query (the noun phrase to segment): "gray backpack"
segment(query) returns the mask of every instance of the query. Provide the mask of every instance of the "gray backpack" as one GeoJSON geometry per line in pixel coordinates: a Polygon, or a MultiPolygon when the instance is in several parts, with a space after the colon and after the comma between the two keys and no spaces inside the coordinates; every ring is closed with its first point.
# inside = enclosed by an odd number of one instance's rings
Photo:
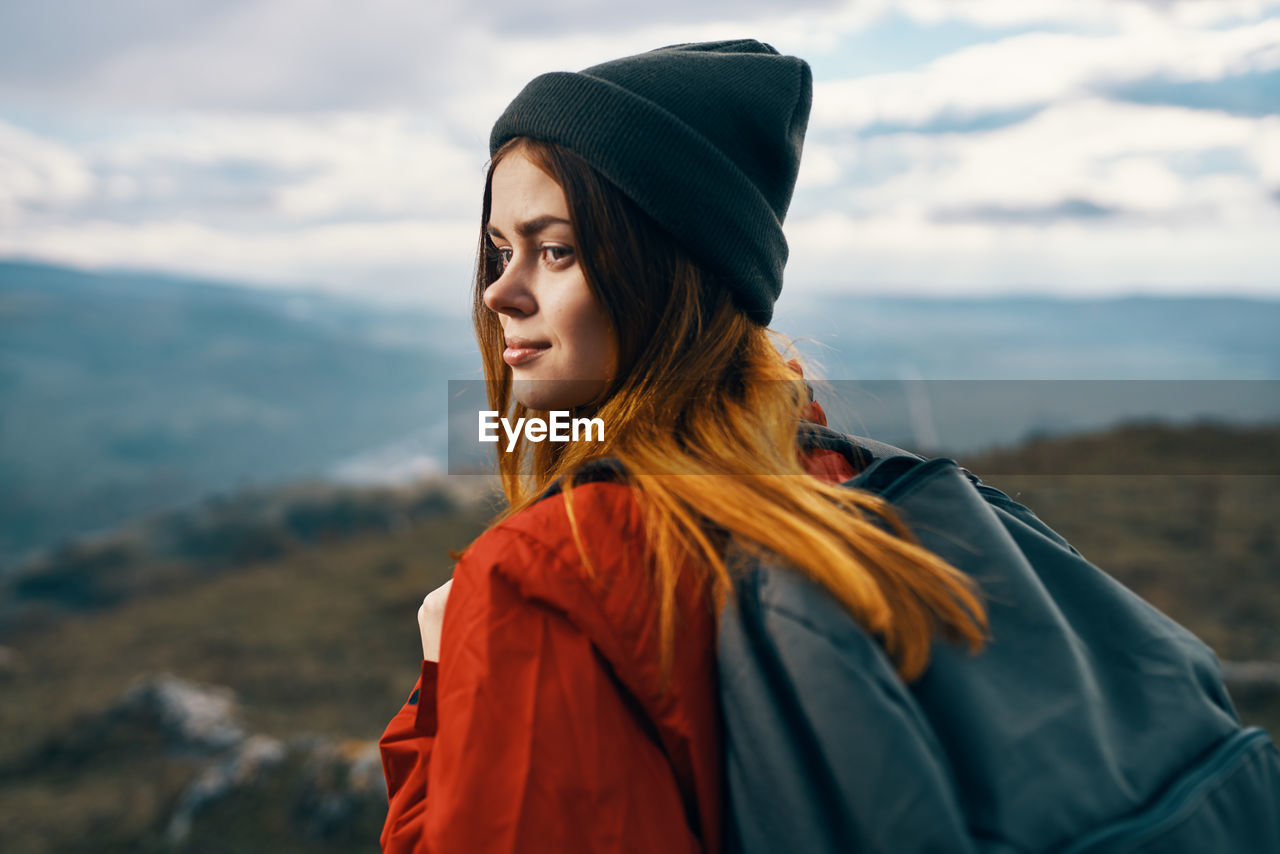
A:
{"type": "Polygon", "coordinates": [[[1242,727],[1222,682],[1216,657],[1202,642],[1093,565],[1027,509],[944,457],[927,460],[896,448],[805,423],[802,444],[842,452],[861,473],[845,485],[875,491],[889,501],[923,544],[977,580],[988,608],[992,639],[978,656],[938,640],[924,676],[904,685],[880,646],[823,589],[782,565],[756,564],[742,576],[719,621],[719,668],[725,735],[727,850],[747,852],[946,852],[1000,852],[1248,854],[1280,852],[1280,755],[1263,729],[1242,727]]]}

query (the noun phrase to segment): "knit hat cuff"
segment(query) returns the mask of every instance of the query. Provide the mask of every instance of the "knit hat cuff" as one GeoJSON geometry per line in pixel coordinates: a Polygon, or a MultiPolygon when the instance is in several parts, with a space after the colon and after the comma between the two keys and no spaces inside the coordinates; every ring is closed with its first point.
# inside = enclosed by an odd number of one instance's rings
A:
{"type": "Polygon", "coordinates": [[[780,221],[759,188],[710,141],[664,107],[606,80],[582,73],[551,72],[532,79],[497,121],[490,136],[490,156],[512,137],[525,136],[562,145],[579,154],[615,185],[623,187],[640,208],[671,231],[686,247],[695,247],[712,272],[736,279],[734,292],[742,309],[757,323],[767,324],[780,291],[788,249],[780,221]]]}

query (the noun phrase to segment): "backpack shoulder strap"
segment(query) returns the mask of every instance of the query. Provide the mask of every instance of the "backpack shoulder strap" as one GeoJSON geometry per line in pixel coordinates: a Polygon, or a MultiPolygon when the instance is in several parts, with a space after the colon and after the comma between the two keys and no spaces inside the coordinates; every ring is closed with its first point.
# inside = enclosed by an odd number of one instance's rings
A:
{"type": "Polygon", "coordinates": [[[920,461],[925,459],[911,452],[877,440],[843,433],[826,426],[808,421],[802,421],[798,433],[798,439],[801,447],[807,450],[819,449],[836,451],[842,454],[855,469],[863,470],[883,460],[898,457],[904,457],[920,461]]]}

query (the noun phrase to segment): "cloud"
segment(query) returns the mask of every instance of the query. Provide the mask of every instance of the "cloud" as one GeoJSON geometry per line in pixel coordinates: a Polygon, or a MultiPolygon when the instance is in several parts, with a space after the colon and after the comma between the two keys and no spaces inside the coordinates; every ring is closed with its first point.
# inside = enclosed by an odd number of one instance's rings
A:
{"type": "Polygon", "coordinates": [[[670,43],[695,40],[710,27],[718,33],[704,38],[726,38],[778,18],[821,21],[840,0],[713,0],[692,4],[682,0],[651,0],[642,4],[603,4],[589,0],[555,0],[535,6],[514,2],[469,3],[464,0],[373,0],[355,5],[339,0],[234,0],[227,2],[124,0],[106,4],[54,0],[40,4],[0,4],[0,97],[32,104],[90,104],[120,109],[303,110],[431,109],[458,92],[476,92],[498,84],[513,96],[511,68],[521,85],[532,73],[553,68],[580,68],[598,61],[670,43]]]}
{"type": "Polygon", "coordinates": [[[10,227],[28,216],[56,210],[59,206],[73,204],[86,197],[93,191],[95,180],[83,159],[69,146],[37,135],[0,120],[0,226],[10,227]]]}
{"type": "MultiPolygon", "coordinates": [[[[1274,132],[1275,120],[1256,120],[1175,107],[1126,105],[1092,98],[1080,98],[1050,107],[1021,124],[978,134],[903,134],[873,138],[857,144],[856,153],[873,162],[885,157],[910,165],[908,170],[878,182],[873,179],[856,191],[860,209],[870,210],[957,208],[986,205],[1012,207],[1045,208],[1069,199],[1086,199],[1103,208],[1133,211],[1173,211],[1179,207],[1207,201],[1195,188],[1209,185],[1215,177],[1181,170],[1185,154],[1223,148],[1240,150],[1261,171],[1270,168],[1273,157],[1258,148],[1261,138],[1274,132]]],[[[1219,199],[1221,207],[1258,197],[1256,187],[1241,198],[1219,199]]]]}
{"type": "Polygon", "coordinates": [[[1137,103],[1154,104],[1175,104],[1207,110],[1218,110],[1245,116],[1260,116],[1280,114],[1280,69],[1250,73],[1225,79],[1205,81],[1187,81],[1150,78],[1113,88],[1110,93],[1113,97],[1137,103]]]}
{"type": "Polygon", "coordinates": [[[175,115],[162,125],[145,124],[73,146],[0,121],[0,222],[14,228],[89,218],[135,224],[162,219],[187,219],[230,230],[269,230],[321,223],[395,221],[411,218],[454,218],[471,223],[478,217],[486,150],[454,143],[438,128],[421,117],[396,112],[263,116],[251,114],[175,115]]]}
{"type": "Polygon", "coordinates": [[[649,29],[665,25],[678,24],[684,26],[711,23],[722,26],[726,22],[778,17],[780,12],[792,15],[803,12],[815,18],[837,10],[844,4],[839,0],[793,0],[784,4],[773,0],[705,0],[692,4],[684,0],[650,0],[644,3],[605,4],[595,0],[545,0],[537,5],[517,3],[484,6],[493,32],[519,37],[556,35],[585,32],[610,33],[622,30],[649,29]]]}
{"type": "Polygon", "coordinates": [[[1280,18],[1224,30],[1207,32],[1165,28],[1130,31],[1104,36],[1070,33],[1030,32],[959,50],[915,71],[873,75],[849,80],[826,81],[816,84],[811,126],[818,130],[879,128],[891,130],[915,128],[945,131],[959,124],[977,125],[1007,123],[1051,103],[1082,94],[1120,94],[1145,81],[1214,81],[1241,75],[1267,74],[1280,68],[1280,18]]]}
{"type": "Polygon", "coordinates": [[[1257,19],[1272,10],[1280,8],[1280,0],[1114,0],[899,0],[895,5],[903,13],[917,21],[931,24],[959,20],[994,29],[1021,26],[1057,24],[1075,28],[1093,28],[1099,25],[1135,29],[1172,24],[1179,26],[1201,28],[1234,21],[1257,19]]]}
{"type": "Polygon", "coordinates": [[[88,2],[81,0],[43,0],[39,3],[0,3],[0,78],[10,90],[22,87],[45,88],[85,78],[103,62],[148,45],[189,40],[193,33],[203,33],[250,4],[253,0],[221,0],[215,4],[198,0],[166,0],[162,2],[131,0],[110,3],[88,2]]]}
{"type": "Polygon", "coordinates": [[[135,109],[321,109],[418,105],[429,106],[443,87],[456,82],[454,69],[464,69],[475,60],[456,51],[455,33],[478,28],[460,2],[419,3],[408,0],[372,0],[357,7],[335,0],[274,0],[267,2],[208,3],[189,0],[162,3],[134,0],[111,4],[56,2],[63,15],[42,8],[38,15],[6,10],[0,20],[0,54],[7,54],[0,93],[10,98],[135,109]]]}
{"type": "Polygon", "coordinates": [[[768,39],[785,50],[819,53],[838,51],[846,38],[893,17],[932,27],[952,22],[999,30],[1047,25],[1079,32],[1124,31],[1135,34],[1191,30],[1255,20],[1280,7],[1280,0],[1182,0],[788,0],[653,0],[640,4],[603,4],[590,0],[551,0],[536,6],[504,0],[474,4],[458,0],[370,0],[355,6],[342,0],[166,0],[118,0],[109,4],[70,0],[46,0],[40,3],[0,3],[0,97],[36,106],[58,103],[119,109],[302,110],[432,109],[459,92],[482,92],[496,85],[504,93],[539,70],[582,67],[596,61],[675,42],[746,36],[768,39]]]}
{"type": "Polygon", "coordinates": [[[942,209],[935,211],[931,216],[934,222],[941,223],[975,221],[984,221],[994,223],[1023,224],[1051,223],[1059,220],[1078,219],[1091,219],[1111,216],[1120,212],[1115,209],[1103,206],[1087,199],[1069,198],[1048,205],[1015,207],[995,204],[980,204],[952,210],[942,209]]]}
{"type": "Polygon", "coordinates": [[[1175,107],[1134,106],[1090,97],[1050,106],[1024,123],[979,134],[900,134],[859,141],[849,156],[863,163],[860,187],[844,187],[842,202],[812,206],[797,193],[800,216],[787,223],[793,250],[788,279],[881,289],[893,285],[917,291],[958,289],[1001,290],[1227,289],[1275,294],[1275,269],[1280,269],[1280,209],[1274,197],[1280,182],[1280,116],[1252,119],[1175,107]],[[892,165],[882,179],[864,167],[882,160],[892,165]],[[1223,164],[1218,170],[1202,168],[1209,155],[1223,164]]]}
{"type": "Polygon", "coordinates": [[[437,123],[425,117],[404,112],[349,112],[267,116],[239,113],[178,115],[163,127],[148,127],[91,147],[94,164],[105,174],[140,176],[143,183],[156,174],[182,177],[182,186],[189,189],[191,175],[212,172],[234,184],[238,177],[267,192],[258,212],[287,222],[462,215],[478,208],[487,151],[453,141],[437,123]]]}

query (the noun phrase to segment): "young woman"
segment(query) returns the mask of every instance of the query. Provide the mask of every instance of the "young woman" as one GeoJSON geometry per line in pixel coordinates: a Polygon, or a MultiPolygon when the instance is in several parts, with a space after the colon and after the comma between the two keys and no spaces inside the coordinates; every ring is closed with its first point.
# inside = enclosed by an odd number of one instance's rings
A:
{"type": "Polygon", "coordinates": [[[983,611],[964,576],[930,553],[895,534],[893,516],[875,496],[837,487],[855,473],[840,454],[802,452],[796,441],[801,419],[825,420],[767,330],[787,253],[781,227],[793,191],[811,99],[809,66],[756,41],[670,46],[572,73],[548,73],[532,81],[499,118],[492,131],[474,299],[474,321],[493,409],[516,419],[561,410],[602,420],[605,435],[564,443],[524,441],[497,456],[509,508],[463,553],[448,584],[428,596],[418,614],[424,651],[419,682],[380,740],[391,804],[381,839],[383,851],[721,851],[722,770],[715,673],[715,619],[733,578],[724,550],[729,540],[776,555],[827,588],[883,645],[906,678],[922,672],[938,632],[979,644],[983,611]]]}

